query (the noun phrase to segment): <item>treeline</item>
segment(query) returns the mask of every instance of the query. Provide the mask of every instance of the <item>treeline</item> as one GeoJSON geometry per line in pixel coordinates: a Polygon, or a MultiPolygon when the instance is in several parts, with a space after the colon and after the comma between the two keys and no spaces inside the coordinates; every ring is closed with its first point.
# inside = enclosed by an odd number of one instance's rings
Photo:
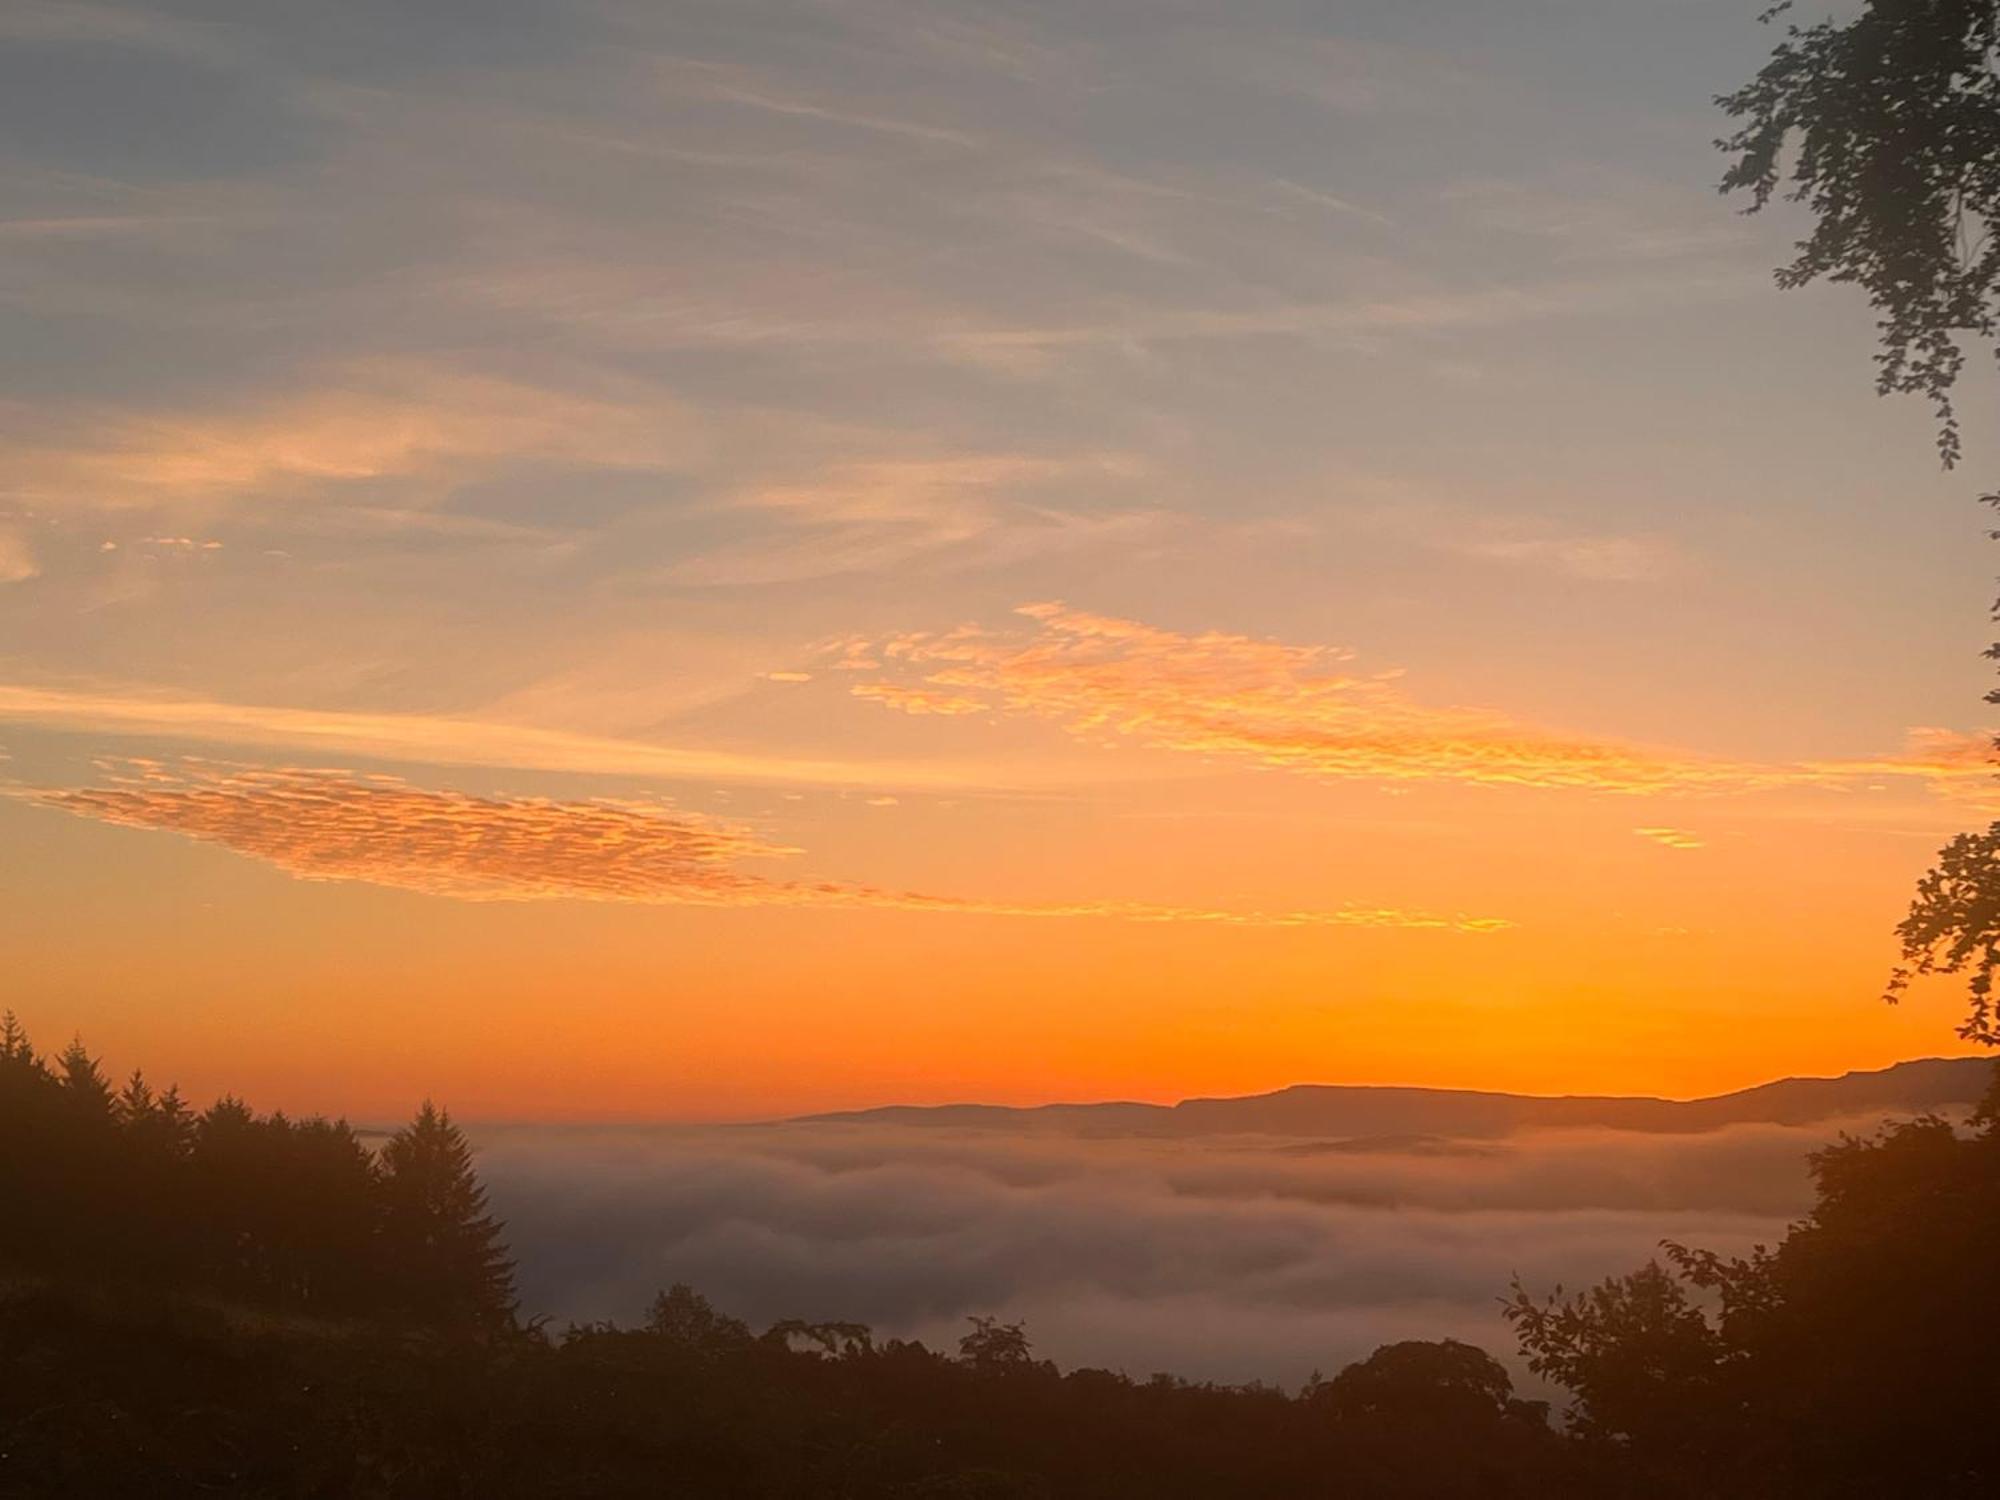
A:
{"type": "Polygon", "coordinates": [[[171,1087],[157,1093],[138,1071],[115,1087],[79,1040],[45,1061],[11,1012],[0,1018],[0,1206],[0,1262],[28,1273],[205,1291],[253,1305],[335,1316],[375,1316],[496,1328],[509,1324],[514,1308],[511,1267],[473,1169],[470,1146],[446,1115],[426,1103],[412,1123],[372,1150],[345,1121],[258,1114],[230,1096],[197,1113],[171,1087]]]}
{"type": "Polygon", "coordinates": [[[0,1302],[0,1495],[511,1497],[687,1497],[691,1500],[1056,1500],[1266,1500],[1310,1496],[1496,1500],[1608,1494],[1535,1405],[1511,1399],[1507,1374],[1486,1353],[1459,1343],[1394,1345],[1300,1394],[1058,1368],[1034,1357],[1017,1327],[975,1326],[955,1353],[871,1336],[853,1325],[788,1324],[757,1334],[678,1286],[663,1295],[642,1327],[576,1326],[555,1337],[464,1338],[444,1329],[416,1337],[363,1321],[337,1326],[237,1314],[163,1298],[41,1289],[0,1302]]]}
{"type": "Polygon", "coordinates": [[[1021,1326],[981,1318],[949,1353],[845,1323],[783,1322],[759,1333],[680,1285],[659,1294],[637,1327],[521,1324],[506,1260],[462,1135],[432,1108],[375,1149],[342,1123],[258,1115],[231,1099],[198,1114],[135,1078],[114,1089],[80,1045],[40,1061],[11,1020],[0,1025],[0,1269],[15,1278],[0,1294],[0,1495],[92,1494],[314,1496],[1035,1497],[1603,1497],[1607,1500],[1790,1500],[2000,1494],[2000,1090],[1963,1129],[1926,1117],[1841,1143],[1811,1159],[1818,1203],[1778,1246],[1739,1260],[1670,1244],[1662,1261],[1570,1297],[1516,1287],[1506,1305],[1528,1366],[1573,1397],[1562,1417],[1516,1395],[1504,1366],[1458,1341],[1396,1343],[1298,1392],[1058,1368],[1036,1357],[1021,1326]]]}

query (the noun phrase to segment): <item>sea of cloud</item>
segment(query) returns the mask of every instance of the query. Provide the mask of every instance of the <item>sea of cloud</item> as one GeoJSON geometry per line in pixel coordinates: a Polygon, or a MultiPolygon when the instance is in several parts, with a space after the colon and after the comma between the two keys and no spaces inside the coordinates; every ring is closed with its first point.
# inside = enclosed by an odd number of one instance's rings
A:
{"type": "Polygon", "coordinates": [[[1811,1201],[1806,1154],[1867,1120],[1798,1127],[1747,1125],[1683,1136],[1597,1130],[1529,1132],[1502,1140],[1347,1143],[1262,1137],[1106,1138],[840,1123],[705,1128],[500,1126],[479,1131],[481,1169],[517,1257],[525,1310],[565,1320],[637,1321],[655,1289],[683,1280],[757,1327],[787,1316],[865,1321],[878,1331],[949,1349],[974,1313],[1024,1320],[1037,1351],[1063,1364],[1292,1385],[1400,1338],[1462,1337],[1506,1356],[1513,1347],[1498,1309],[1514,1276],[1536,1291],[1586,1285],[1643,1263],[1668,1238],[1734,1253],[1777,1240],[1811,1201]]]}

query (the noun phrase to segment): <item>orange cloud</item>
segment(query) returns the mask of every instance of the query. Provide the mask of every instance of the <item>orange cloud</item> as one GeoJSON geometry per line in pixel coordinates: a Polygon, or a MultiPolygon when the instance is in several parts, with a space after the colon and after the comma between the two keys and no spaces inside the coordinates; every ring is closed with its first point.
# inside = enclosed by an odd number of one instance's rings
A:
{"type": "Polygon", "coordinates": [[[1704,841],[1688,831],[1670,827],[1640,827],[1632,830],[1635,835],[1649,840],[1669,849],[1690,850],[1704,848],[1704,841]]]}
{"type": "Polygon", "coordinates": [[[1190,635],[1049,603],[1025,605],[1016,612],[1036,623],[1031,631],[997,635],[973,626],[896,637],[867,648],[840,643],[848,660],[868,652],[915,680],[858,683],[854,695],[911,713],[972,712],[983,707],[1053,720],[1081,739],[1113,740],[1328,779],[1449,782],[1631,793],[1741,792],[1786,787],[1855,787],[1883,777],[1915,777],[1945,789],[1975,793],[1993,783],[1986,740],[1937,730],[1918,731],[1905,755],[1862,761],[1761,764],[1630,745],[1530,726],[1493,710],[1421,704],[1401,688],[1394,673],[1358,672],[1344,648],[1295,645],[1220,632],[1190,635]]]}
{"type": "Polygon", "coordinates": [[[108,785],[35,789],[24,794],[39,804],[122,827],[173,832],[260,860],[301,879],[353,881],[473,901],[584,900],[726,906],[866,907],[1024,917],[1104,917],[1145,922],[1197,922],[1239,926],[1352,926],[1494,931],[1510,925],[1503,920],[1363,907],[1269,914],[1131,902],[1009,903],[891,890],[851,882],[779,879],[739,869],[740,861],[795,856],[797,850],[766,841],[743,827],[636,800],[491,797],[417,787],[396,777],[329,770],[134,760],[109,764],[108,785]]]}
{"type": "Polygon", "coordinates": [[[33,794],[42,804],[120,826],[172,831],[262,860],[300,878],[353,880],[468,899],[532,900],[558,897],[731,903],[770,884],[733,868],[736,860],[793,853],[731,825],[672,812],[659,804],[605,799],[566,802],[540,798],[491,798],[419,788],[394,777],[327,770],[124,761],[108,786],[48,789],[33,794]]]}
{"type": "Polygon", "coordinates": [[[878,702],[909,714],[955,716],[988,712],[992,706],[983,699],[926,686],[877,682],[857,684],[851,691],[853,696],[878,702]]]}

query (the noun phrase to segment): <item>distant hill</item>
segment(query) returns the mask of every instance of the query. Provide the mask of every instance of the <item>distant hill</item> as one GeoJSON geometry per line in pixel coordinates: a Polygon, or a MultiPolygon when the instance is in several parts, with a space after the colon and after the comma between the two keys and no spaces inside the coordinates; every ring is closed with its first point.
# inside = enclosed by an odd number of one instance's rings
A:
{"type": "Polygon", "coordinates": [[[1491,1138],[1530,1128],[1609,1128],[1658,1133],[1688,1133],[1747,1123],[1797,1125],[1862,1114],[1915,1113],[1977,1103],[1994,1074],[1995,1061],[1988,1057],[1916,1059],[1879,1070],[1851,1072],[1836,1078],[1787,1078],[1736,1092],[1689,1101],[1617,1096],[1530,1096],[1495,1092],[1401,1087],[1300,1085],[1257,1096],[1189,1099],[1172,1106],[1125,1102],[1051,1105],[1027,1108],[985,1105],[897,1106],[804,1117],[810,1122],[988,1129],[1040,1134],[1182,1136],[1249,1133],[1285,1136],[1491,1138]]]}

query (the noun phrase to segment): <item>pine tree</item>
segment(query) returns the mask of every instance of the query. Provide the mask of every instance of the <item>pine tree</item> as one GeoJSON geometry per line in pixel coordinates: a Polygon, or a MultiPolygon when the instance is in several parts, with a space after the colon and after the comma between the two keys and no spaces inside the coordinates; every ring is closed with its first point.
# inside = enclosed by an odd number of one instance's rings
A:
{"type": "Polygon", "coordinates": [[[396,1133],[382,1151],[382,1204],[381,1247],[386,1278],[402,1310],[426,1321],[496,1327],[510,1322],[515,1304],[511,1263],[499,1238],[502,1226],[488,1214],[487,1196],[474,1171],[471,1146],[447,1114],[426,1100],[411,1124],[396,1133]]]}
{"type": "Polygon", "coordinates": [[[116,1097],[115,1106],[119,1123],[128,1130],[143,1126],[155,1109],[155,1098],[140,1069],[135,1068],[116,1097]]]}
{"type": "Polygon", "coordinates": [[[110,1123],[115,1117],[115,1095],[97,1060],[90,1056],[79,1036],[58,1056],[56,1072],[58,1079],[72,1107],[87,1117],[110,1123]]]}
{"type": "Polygon", "coordinates": [[[0,1067],[30,1069],[37,1067],[32,1047],[25,1029],[14,1012],[10,1008],[0,1018],[0,1067]]]}

